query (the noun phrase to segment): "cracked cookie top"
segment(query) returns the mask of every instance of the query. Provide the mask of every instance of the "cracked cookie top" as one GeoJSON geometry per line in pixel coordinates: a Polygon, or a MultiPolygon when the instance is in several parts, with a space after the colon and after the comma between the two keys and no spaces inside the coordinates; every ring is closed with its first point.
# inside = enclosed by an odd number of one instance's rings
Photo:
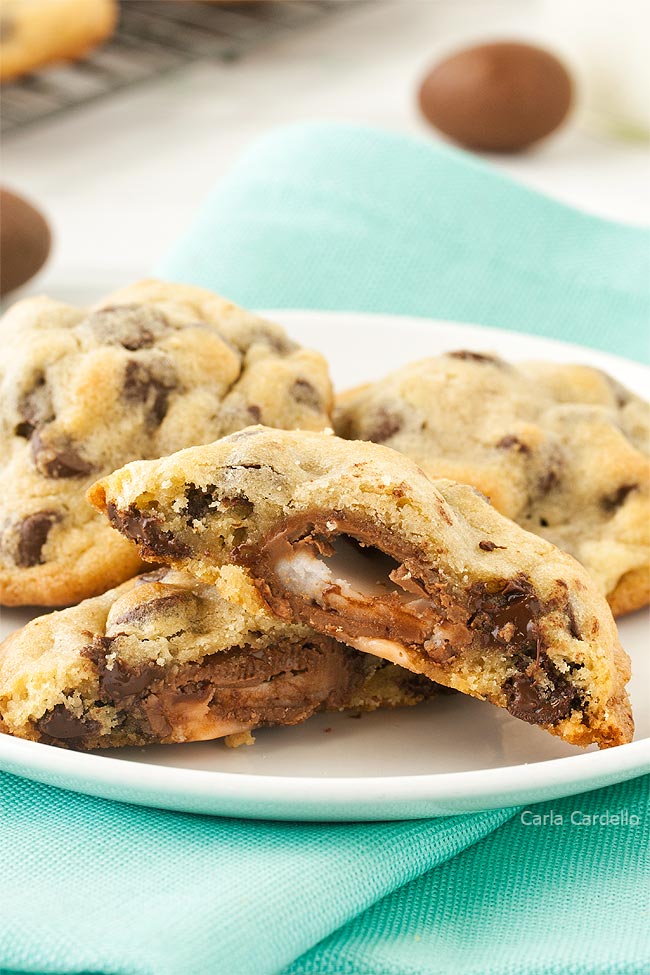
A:
{"type": "Polygon", "coordinates": [[[409,364],[381,380],[340,395],[335,412],[335,431],[342,437],[385,444],[413,458],[431,477],[447,477],[477,486],[503,514],[573,555],[588,569],[617,615],[650,602],[650,412],[649,405],[602,371],[587,366],[526,362],[514,365],[496,356],[464,350],[409,364]]]}
{"type": "Polygon", "coordinates": [[[346,441],[324,433],[288,432],[254,426],[209,445],[188,449],[161,460],[131,463],[93,486],[88,496],[120,532],[135,543],[143,556],[184,568],[208,582],[219,579],[225,565],[245,567],[266,602],[281,619],[305,622],[316,630],[446,685],[503,707],[517,717],[577,744],[617,745],[631,739],[633,727],[625,685],[629,677],[629,660],[620,646],[612,613],[584,568],[570,556],[499,514],[475,488],[443,479],[430,480],[416,464],[394,450],[370,442],[346,441]]]}
{"type": "Polygon", "coordinates": [[[94,309],[81,311],[47,298],[29,298],[14,305],[0,321],[4,351],[0,377],[2,404],[0,415],[0,603],[59,605],[101,592],[136,573],[142,564],[131,548],[105,526],[85,500],[85,490],[92,481],[134,459],[159,457],[189,445],[204,443],[259,421],[273,427],[321,430],[329,424],[332,399],[327,363],[318,353],[301,349],[279,327],[203,289],[146,280],[111,296],[94,309]]]}

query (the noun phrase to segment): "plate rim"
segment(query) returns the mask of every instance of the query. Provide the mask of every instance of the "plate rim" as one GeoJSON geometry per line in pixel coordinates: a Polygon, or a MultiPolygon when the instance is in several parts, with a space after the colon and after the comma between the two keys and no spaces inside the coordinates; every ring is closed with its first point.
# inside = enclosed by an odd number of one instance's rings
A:
{"type": "MultiPolygon", "coordinates": [[[[0,769],[21,777],[84,794],[158,808],[287,821],[409,819],[455,814],[453,808],[441,811],[420,809],[399,814],[395,807],[402,803],[453,805],[462,813],[529,802],[536,802],[580,793],[650,772],[650,736],[613,748],[535,762],[460,771],[378,776],[294,776],[199,769],[124,760],[119,757],[76,752],[0,734],[0,769]],[[232,812],[232,802],[252,803],[252,807],[232,812]],[[169,789],[168,800],[162,806],[155,793],[169,789]]],[[[559,339],[467,322],[385,313],[286,308],[276,308],[259,312],[287,327],[309,320],[353,319],[358,326],[369,327],[381,321],[431,331],[454,329],[481,333],[484,347],[493,338],[511,340],[516,348],[524,342],[560,352],[563,358],[574,355],[615,374],[632,370],[639,382],[650,382],[650,367],[644,363],[559,339]]]]}

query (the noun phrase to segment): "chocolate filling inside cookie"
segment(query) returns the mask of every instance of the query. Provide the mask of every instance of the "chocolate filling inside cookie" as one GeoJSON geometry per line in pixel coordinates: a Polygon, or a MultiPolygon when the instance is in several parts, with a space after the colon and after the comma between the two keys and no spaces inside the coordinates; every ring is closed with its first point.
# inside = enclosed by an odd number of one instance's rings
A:
{"type": "Polygon", "coordinates": [[[534,724],[554,725],[579,706],[580,692],[546,655],[539,619],[557,607],[542,604],[524,574],[489,585],[475,584],[464,587],[454,584],[435,566],[423,563],[421,554],[408,548],[397,534],[355,515],[334,513],[294,517],[270,534],[261,545],[242,549],[237,557],[252,570],[257,586],[273,610],[282,617],[300,619],[354,647],[442,681],[446,673],[464,663],[465,670],[488,675],[505,706],[518,717],[534,724]]]}
{"type": "Polygon", "coordinates": [[[210,654],[199,661],[162,667],[153,662],[139,667],[129,666],[119,655],[120,637],[97,637],[83,653],[97,665],[98,681],[97,701],[80,715],[60,704],[40,718],[36,725],[43,741],[83,749],[116,744],[137,744],[211,740],[265,726],[298,724],[321,708],[342,708],[356,689],[376,668],[370,659],[326,636],[315,635],[311,641],[296,643],[282,639],[269,648],[238,647],[210,654]],[[114,709],[113,727],[103,740],[99,719],[103,708],[114,709]]]}

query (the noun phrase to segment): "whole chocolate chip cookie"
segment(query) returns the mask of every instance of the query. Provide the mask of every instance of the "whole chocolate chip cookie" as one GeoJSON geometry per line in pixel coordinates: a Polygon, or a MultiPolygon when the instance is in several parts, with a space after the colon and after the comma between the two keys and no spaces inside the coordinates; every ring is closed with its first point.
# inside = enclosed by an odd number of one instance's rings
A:
{"type": "Polygon", "coordinates": [[[265,726],[298,724],[318,710],[365,709],[416,703],[436,691],[432,682],[353,649],[300,623],[288,623],[272,615],[242,571],[235,570],[225,582],[230,599],[184,573],[163,569],[137,577],[113,590],[68,609],[38,618],[9,637],[0,647],[0,726],[13,735],[78,749],[206,740],[228,736],[228,744],[251,742],[250,731],[265,726]]]}
{"type": "Polygon", "coordinates": [[[159,457],[189,445],[204,443],[258,421],[272,426],[321,430],[329,424],[332,396],[327,364],[319,354],[300,348],[278,327],[203,289],[148,281],[123,290],[92,310],[78,310],[47,298],[29,298],[14,305],[0,321],[3,354],[0,369],[0,604],[62,605],[102,592],[137,573],[143,566],[134,549],[108,527],[84,499],[87,486],[99,477],[134,459],[159,457]]]}
{"type": "Polygon", "coordinates": [[[210,445],[187,449],[163,460],[130,464],[94,485],[89,496],[117,528],[136,543],[143,556],[185,568],[206,581],[218,579],[221,565],[245,566],[269,606],[284,620],[300,621],[357,649],[384,658],[438,682],[508,709],[510,713],[576,744],[616,745],[631,740],[633,725],[625,685],[629,677],[629,659],[620,647],[613,615],[584,568],[570,556],[500,515],[476,489],[447,480],[430,480],[416,464],[394,450],[372,443],[346,441],[324,433],[284,432],[254,426],[210,445]]]}
{"type": "Polygon", "coordinates": [[[514,365],[492,355],[463,351],[410,364],[376,383],[342,394],[335,410],[335,431],[342,437],[384,443],[414,459],[431,477],[447,477],[479,487],[500,512],[576,557],[589,571],[617,615],[650,603],[650,412],[647,404],[603,372],[590,367],[533,362],[514,365]]]}

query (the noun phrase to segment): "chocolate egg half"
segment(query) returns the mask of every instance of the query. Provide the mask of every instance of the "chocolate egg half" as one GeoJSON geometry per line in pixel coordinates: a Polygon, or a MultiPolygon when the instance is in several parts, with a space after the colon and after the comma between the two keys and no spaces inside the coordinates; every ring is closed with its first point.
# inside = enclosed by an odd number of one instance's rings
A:
{"type": "Polygon", "coordinates": [[[43,265],[50,251],[51,237],[49,226],[41,213],[22,197],[3,188],[0,191],[0,295],[4,295],[28,281],[43,265]]]}
{"type": "Polygon", "coordinates": [[[422,82],[419,93],[420,108],[430,123],[458,143],[472,149],[500,152],[518,152],[553,132],[567,116],[572,103],[573,87],[570,73],[555,56],[538,47],[523,43],[501,42],[471,47],[448,58],[432,69],[422,82]]]}

